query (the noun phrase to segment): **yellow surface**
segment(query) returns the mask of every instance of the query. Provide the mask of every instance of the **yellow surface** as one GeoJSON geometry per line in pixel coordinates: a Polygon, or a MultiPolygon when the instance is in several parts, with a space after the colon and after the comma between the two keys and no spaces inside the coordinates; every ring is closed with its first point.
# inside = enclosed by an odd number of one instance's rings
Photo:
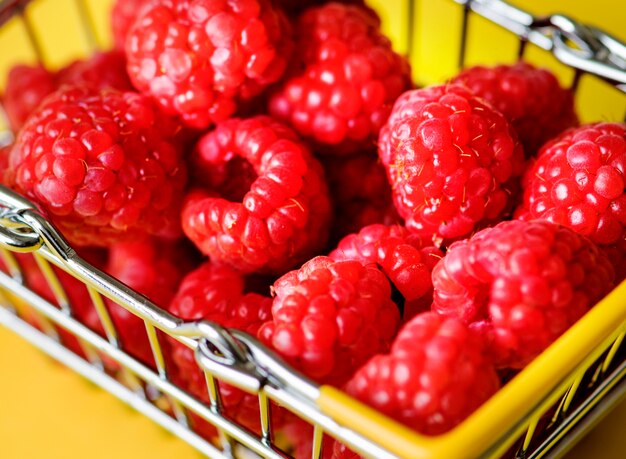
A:
{"type": "MultiPolygon", "coordinates": [[[[50,360],[5,330],[0,329],[0,459],[109,458],[197,458],[193,450],[121,403],[50,360]]],[[[448,0],[417,1],[413,58],[415,73],[421,83],[440,81],[454,74],[460,17],[458,8],[448,0]]],[[[84,30],[79,24],[74,0],[38,0],[28,11],[27,17],[34,30],[41,49],[41,56],[50,67],[59,67],[69,60],[88,53],[84,30]]],[[[574,1],[558,0],[542,1],[518,0],[513,2],[536,13],[564,11],[576,18],[592,23],[626,39],[621,3],[617,0],[574,1]]],[[[514,58],[515,42],[501,30],[478,19],[472,19],[468,53],[468,63],[510,61],[514,58]]],[[[622,405],[571,453],[568,459],[623,457],[620,434],[626,426],[626,405],[622,405]]],[[[590,79],[583,80],[579,107],[586,121],[599,119],[618,120],[623,116],[625,104],[612,90],[604,90],[590,79]]],[[[18,21],[13,21],[0,29],[0,75],[5,75],[8,67],[17,61],[32,61],[37,56],[27,45],[25,24],[18,21]]],[[[402,50],[408,22],[401,12],[409,0],[371,0],[372,5],[381,11],[386,29],[402,50]]],[[[100,44],[109,43],[105,23],[110,0],[87,0],[100,44]]],[[[565,85],[571,78],[571,72],[558,66],[551,57],[537,50],[529,50],[528,59],[554,68],[565,85]]]]}
{"type": "MultiPolygon", "coordinates": [[[[200,459],[200,455],[190,447],[121,402],[54,361],[11,332],[0,327],[0,459],[200,459]]],[[[565,459],[623,459],[623,432],[626,425],[626,403],[622,403],[568,454],[565,459]]]]}

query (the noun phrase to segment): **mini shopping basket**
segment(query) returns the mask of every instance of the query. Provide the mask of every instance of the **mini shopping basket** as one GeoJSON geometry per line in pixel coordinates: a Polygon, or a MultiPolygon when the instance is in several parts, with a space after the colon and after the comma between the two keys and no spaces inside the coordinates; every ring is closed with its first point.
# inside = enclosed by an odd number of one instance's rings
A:
{"type": "MultiPolygon", "coordinates": [[[[0,186],[0,254],[7,271],[0,272],[0,323],[149,417],[211,458],[229,458],[250,451],[267,458],[291,457],[279,447],[271,427],[271,402],[285,407],[314,426],[312,430],[313,458],[320,457],[326,432],[365,456],[379,459],[399,457],[409,458],[540,457],[562,453],[626,392],[626,347],[623,343],[626,330],[626,283],[622,284],[462,424],[444,435],[424,437],[371,410],[333,387],[320,386],[290,368],[254,338],[236,330],[229,330],[210,322],[183,322],[81,259],[56,230],[28,200],[0,186]],[[170,381],[161,345],[162,332],[195,350],[196,361],[205,372],[210,404],[203,404],[170,381]],[[125,352],[102,298],[107,297],[143,319],[152,349],[156,372],[125,352]],[[261,436],[252,433],[223,415],[217,385],[219,379],[258,396],[261,436]],[[52,265],[62,269],[85,283],[107,336],[101,337],[73,318],[72,307],[52,265]],[[31,253],[55,296],[54,305],[29,289],[14,252],[31,253]],[[206,441],[187,426],[190,411],[214,425],[220,434],[214,443],[206,441]],[[79,339],[82,357],[65,347],[59,337],[60,328],[79,339]],[[36,316],[39,328],[32,327],[24,318],[36,316]],[[115,373],[103,362],[103,358],[117,363],[115,373]]],[[[623,105],[626,88],[626,46],[597,28],[586,26],[561,14],[537,18],[500,0],[456,0],[460,45],[451,57],[463,66],[473,19],[482,17],[513,34],[519,58],[535,47],[549,52],[573,73],[572,86],[577,89],[582,78],[593,78],[612,90],[611,100],[623,105]]],[[[40,1],[0,0],[0,27],[19,27],[34,56],[46,62],[37,28],[29,16],[29,8],[40,1]]],[[[412,0],[392,2],[403,8],[392,8],[404,30],[404,50],[416,57],[414,14],[425,9],[412,0]]],[[[97,43],[90,1],[75,0],[75,15],[89,44],[97,43]]],[[[12,141],[12,132],[0,126],[0,144],[12,141]]]]}

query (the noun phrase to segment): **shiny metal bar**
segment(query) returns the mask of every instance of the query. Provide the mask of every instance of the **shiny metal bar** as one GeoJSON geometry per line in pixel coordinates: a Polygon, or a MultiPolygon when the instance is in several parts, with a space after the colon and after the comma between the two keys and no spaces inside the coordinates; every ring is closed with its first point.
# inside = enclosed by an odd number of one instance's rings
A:
{"type": "MultiPolygon", "coordinates": [[[[312,452],[312,459],[319,459],[322,457],[323,447],[323,430],[316,424],[313,429],[312,452]]],[[[329,446],[331,445],[326,445],[329,446]]]]}
{"type": "Polygon", "coordinates": [[[87,286],[90,297],[109,342],[115,347],[119,347],[119,343],[117,331],[108,311],[100,294],[91,286],[87,286]]]}
{"type": "Polygon", "coordinates": [[[272,441],[271,416],[271,405],[268,399],[266,394],[261,390],[258,394],[260,416],[261,434],[262,441],[269,445],[270,445],[272,441]]]}
{"type": "Polygon", "coordinates": [[[144,323],[148,337],[151,349],[158,373],[161,378],[167,379],[167,371],[165,366],[165,362],[162,350],[157,334],[156,330],[154,326],[144,321],[144,323]]]}
{"type": "Polygon", "coordinates": [[[21,283],[24,281],[23,274],[20,266],[16,258],[11,251],[4,248],[0,247],[0,256],[2,260],[6,266],[10,275],[16,280],[21,283]]]}

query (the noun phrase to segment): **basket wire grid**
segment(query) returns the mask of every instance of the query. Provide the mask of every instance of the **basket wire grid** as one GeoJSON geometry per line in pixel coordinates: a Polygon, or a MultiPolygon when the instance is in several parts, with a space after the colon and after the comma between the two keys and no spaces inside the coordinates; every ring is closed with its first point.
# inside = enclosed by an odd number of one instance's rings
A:
{"type": "MultiPolygon", "coordinates": [[[[267,458],[291,457],[274,435],[271,423],[272,404],[280,405],[313,425],[312,458],[320,458],[326,432],[364,456],[383,459],[397,457],[537,457],[560,454],[594,423],[601,413],[619,400],[626,389],[622,382],[626,369],[626,346],[622,346],[626,328],[625,284],[618,287],[600,304],[465,422],[442,437],[423,437],[370,410],[335,389],[318,385],[290,368],[251,336],[205,321],[185,323],[83,260],[30,202],[2,186],[0,190],[0,255],[6,269],[0,273],[0,323],[159,423],[209,457],[226,458],[236,456],[245,449],[267,458]],[[210,404],[204,404],[171,382],[162,346],[164,333],[194,350],[197,362],[205,374],[210,404]],[[125,352],[103,300],[103,295],[143,319],[154,358],[153,365],[146,365],[125,352]],[[228,418],[222,410],[217,380],[228,383],[258,396],[261,432],[258,436],[228,418]],[[64,270],[85,284],[103,326],[105,337],[93,332],[73,317],[72,306],[54,267],[64,270]],[[54,294],[55,302],[48,301],[29,288],[16,253],[30,253],[54,294]],[[213,442],[206,441],[189,427],[190,411],[217,427],[220,437],[213,442]],[[60,330],[78,338],[82,356],[67,349],[60,330]],[[109,364],[112,360],[120,368],[114,371],[109,364]]],[[[622,92],[626,92],[626,46],[603,32],[558,14],[538,19],[500,0],[456,0],[462,12],[459,65],[463,67],[471,14],[480,15],[512,32],[519,40],[518,57],[523,57],[530,43],[554,54],[556,58],[575,70],[571,86],[576,90],[583,74],[595,75],[622,92]]],[[[0,1],[0,25],[18,19],[34,53],[43,62],[43,51],[29,17],[30,3],[22,0],[0,1]]],[[[98,44],[87,2],[74,0],[89,48],[98,44]]],[[[407,1],[407,52],[411,51],[415,1],[407,1]]],[[[8,129],[0,134],[0,142],[10,143],[14,135],[8,129]]]]}

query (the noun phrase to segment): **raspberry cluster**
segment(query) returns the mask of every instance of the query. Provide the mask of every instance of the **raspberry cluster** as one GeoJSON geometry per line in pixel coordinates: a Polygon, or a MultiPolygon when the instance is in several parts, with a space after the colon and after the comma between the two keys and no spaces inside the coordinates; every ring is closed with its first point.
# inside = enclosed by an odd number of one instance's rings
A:
{"type": "Polygon", "coordinates": [[[469,235],[472,231],[500,218],[512,204],[511,191],[523,170],[523,152],[514,132],[502,115],[463,86],[450,84],[405,92],[395,103],[392,114],[380,134],[379,153],[392,185],[394,201],[407,226],[415,233],[434,240],[451,240],[469,235]]]}
{"type": "Polygon", "coordinates": [[[528,170],[523,183],[524,193],[523,207],[518,211],[525,218],[543,218],[566,226],[602,245],[611,245],[623,240],[626,235],[626,196],[624,189],[626,166],[626,123],[598,123],[568,130],[547,144],[540,150],[539,157],[528,170]]]}
{"type": "Polygon", "coordinates": [[[186,235],[206,254],[214,260],[225,262],[245,272],[260,271],[280,273],[311,256],[324,247],[330,223],[330,202],[321,164],[314,159],[306,145],[286,126],[266,116],[260,116],[244,120],[232,119],[219,125],[203,139],[192,160],[199,170],[213,168],[213,172],[205,175],[206,181],[197,181],[198,188],[188,194],[182,213],[183,227],[186,235]],[[237,172],[235,182],[225,180],[223,172],[237,172]],[[227,198],[239,199],[235,203],[227,198]],[[240,159],[229,165],[236,158],[240,159]]]}
{"type": "Polygon", "coordinates": [[[131,239],[146,234],[173,237],[180,235],[179,209],[186,180],[186,166],[176,145],[173,141],[176,127],[149,100],[139,94],[111,89],[99,90],[81,86],[66,86],[47,98],[22,129],[9,157],[9,166],[4,178],[14,189],[40,204],[67,238],[76,245],[107,246],[124,239],[131,239]]]}
{"type": "Polygon", "coordinates": [[[125,45],[129,75],[136,88],[149,95],[168,113],[178,115],[188,126],[203,129],[214,123],[226,120],[235,112],[239,100],[247,100],[260,94],[264,88],[278,80],[285,70],[292,49],[291,27],[284,14],[267,0],[244,1],[182,0],[168,0],[149,4],[143,8],[128,32],[125,45]]]}
{"type": "Polygon", "coordinates": [[[451,81],[464,84],[476,94],[489,102],[509,120],[517,133],[527,156],[534,156],[542,145],[566,129],[578,124],[578,118],[574,109],[574,99],[571,91],[561,87],[554,74],[545,69],[537,68],[526,62],[519,62],[512,65],[500,65],[493,67],[476,66],[465,70],[451,81]]]}
{"type": "Polygon", "coordinates": [[[379,19],[365,9],[356,6],[331,3],[324,6],[308,9],[298,18],[296,26],[296,48],[295,57],[285,79],[271,98],[268,109],[272,115],[287,122],[302,135],[314,141],[319,150],[335,154],[348,153],[373,145],[378,136],[378,132],[388,117],[394,100],[404,91],[410,87],[410,70],[407,61],[392,50],[390,41],[379,32],[379,19]]]}
{"type": "Polygon", "coordinates": [[[273,286],[272,320],[264,324],[259,331],[260,339],[296,368],[316,380],[339,386],[349,379],[352,373],[370,357],[388,349],[398,326],[399,318],[398,309],[391,299],[391,289],[387,278],[374,264],[365,265],[357,261],[335,261],[327,257],[315,257],[303,265],[300,269],[289,272],[276,281],[273,286]]]}
{"type": "Polygon", "coordinates": [[[589,240],[569,229],[546,221],[508,221],[480,231],[471,238],[451,245],[442,261],[434,268],[432,277],[434,288],[433,310],[445,316],[457,318],[484,334],[489,343],[494,360],[499,367],[522,368],[527,364],[583,315],[613,287],[614,271],[608,257],[589,240]]]}
{"type": "Polygon", "coordinates": [[[443,433],[459,423],[499,389],[500,383],[496,371],[484,352],[484,344],[476,334],[458,319],[445,318],[431,312],[418,315],[401,329],[393,344],[389,354],[376,356],[360,369],[346,385],[346,390],[349,394],[419,432],[430,435],[443,433]]]}

